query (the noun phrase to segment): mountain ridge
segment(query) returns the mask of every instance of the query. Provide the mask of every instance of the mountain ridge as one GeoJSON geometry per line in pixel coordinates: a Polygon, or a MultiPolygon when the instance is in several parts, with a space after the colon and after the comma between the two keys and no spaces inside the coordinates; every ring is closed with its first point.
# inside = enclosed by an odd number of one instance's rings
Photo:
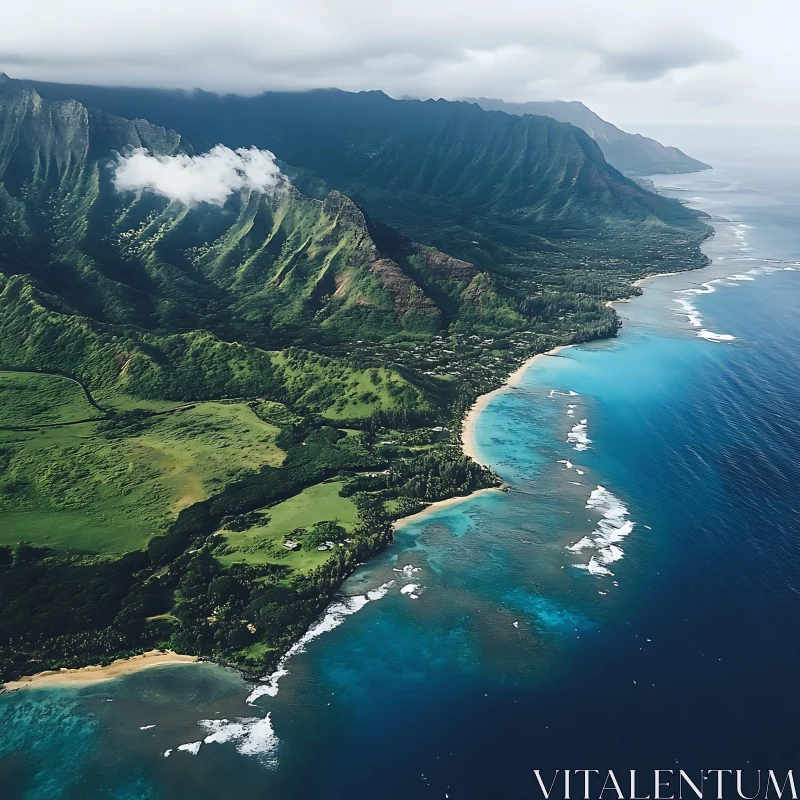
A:
{"type": "Polygon", "coordinates": [[[496,98],[473,98],[465,97],[460,100],[478,105],[488,111],[498,111],[518,115],[530,114],[547,116],[579,127],[597,142],[607,160],[624,173],[640,177],[660,173],[683,173],[711,169],[710,165],[687,155],[675,147],[661,145],[658,141],[638,134],[628,133],[602,118],[580,101],[547,101],[509,102],[496,98]]]}
{"type": "Polygon", "coordinates": [[[257,145],[274,151],[293,181],[304,193],[319,196],[334,187],[355,200],[370,216],[400,229],[404,234],[485,268],[501,262],[530,262],[563,264],[562,252],[571,249],[568,240],[579,239],[586,256],[646,259],[659,235],[667,242],[691,233],[704,235],[695,215],[675,201],[650,193],[609,166],[596,142],[576,127],[543,116],[517,116],[483,110],[474,104],[445,101],[395,101],[381,92],[348,93],[337,90],[314,90],[305,93],[269,92],[253,97],[207,93],[32,83],[44,96],[56,99],[74,96],[85,104],[127,118],[141,117],[178,131],[200,151],[219,143],[232,147],[257,145]]]}

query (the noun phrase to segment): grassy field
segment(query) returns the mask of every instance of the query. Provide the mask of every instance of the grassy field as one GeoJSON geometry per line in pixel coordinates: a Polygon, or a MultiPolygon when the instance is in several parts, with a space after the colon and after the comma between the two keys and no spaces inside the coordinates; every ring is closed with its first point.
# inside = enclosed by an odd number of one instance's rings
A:
{"type": "Polygon", "coordinates": [[[100,417],[100,413],[88,401],[80,385],[61,376],[24,372],[0,371],[0,427],[30,427],[38,425],[56,424],[100,417]]]}
{"type": "Polygon", "coordinates": [[[145,459],[160,463],[162,477],[166,485],[171,487],[173,499],[171,510],[176,513],[182,508],[215,492],[244,472],[256,470],[265,465],[280,466],[286,454],[274,443],[279,431],[277,427],[259,419],[247,405],[242,403],[225,404],[207,401],[189,409],[160,417],[155,425],[134,441],[145,459]]]}
{"type": "Polygon", "coordinates": [[[175,400],[150,400],[132,397],[115,389],[101,389],[93,391],[93,396],[102,408],[119,412],[124,411],[143,410],[157,412],[166,411],[186,404],[175,400]]]}
{"type": "Polygon", "coordinates": [[[347,391],[335,404],[323,412],[323,416],[333,420],[366,418],[377,410],[389,410],[395,408],[397,404],[387,389],[396,374],[384,369],[373,370],[379,377],[379,384],[374,384],[368,371],[354,371],[347,385],[347,391]]]}
{"type": "Polygon", "coordinates": [[[126,438],[107,438],[94,422],[30,432],[0,431],[0,545],[25,541],[64,550],[117,553],[145,547],[149,537],[162,531],[182,508],[217,491],[239,475],[267,464],[278,466],[286,455],[274,443],[280,429],[259,419],[247,405],[208,402],[183,411],[151,419],[144,430],[126,438]]]}
{"type": "Polygon", "coordinates": [[[332,481],[309,487],[301,493],[274,506],[265,511],[268,521],[264,524],[256,525],[243,532],[225,531],[224,536],[230,551],[218,557],[225,566],[242,561],[253,564],[279,563],[296,570],[307,571],[324,562],[329,555],[329,551],[308,550],[290,551],[282,546],[284,539],[297,527],[309,527],[320,521],[336,521],[349,532],[356,522],[357,510],[351,499],[338,496],[342,485],[341,481],[332,481]]]}
{"type": "Polygon", "coordinates": [[[383,368],[366,370],[349,367],[340,362],[330,362],[311,356],[302,361],[294,361],[281,352],[272,354],[273,364],[281,370],[284,383],[299,404],[315,408],[324,416],[332,420],[363,419],[378,411],[388,411],[398,407],[398,399],[392,392],[400,396],[404,393],[414,399],[414,403],[421,402],[421,397],[397,372],[383,368]]]}

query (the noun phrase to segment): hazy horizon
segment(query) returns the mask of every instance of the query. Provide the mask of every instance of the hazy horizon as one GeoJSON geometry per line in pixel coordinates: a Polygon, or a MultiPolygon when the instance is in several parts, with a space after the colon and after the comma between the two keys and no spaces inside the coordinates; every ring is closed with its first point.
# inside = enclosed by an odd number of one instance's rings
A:
{"type": "Polygon", "coordinates": [[[0,69],[13,77],[74,83],[193,89],[251,94],[271,89],[299,90],[333,86],[346,90],[382,89],[389,94],[454,98],[468,96],[500,97],[508,101],[579,100],[615,124],[711,121],[742,123],[756,118],[767,123],[800,122],[800,91],[794,79],[800,59],[792,34],[800,20],[800,7],[773,0],[755,6],[736,0],[644,5],[630,0],[611,0],[602,4],[573,0],[555,4],[498,0],[488,9],[457,4],[452,0],[410,0],[401,7],[383,7],[361,0],[344,0],[335,7],[320,0],[271,1],[233,0],[228,3],[142,0],[135,9],[84,0],[66,6],[47,0],[8,8],[0,36],[0,69]]]}

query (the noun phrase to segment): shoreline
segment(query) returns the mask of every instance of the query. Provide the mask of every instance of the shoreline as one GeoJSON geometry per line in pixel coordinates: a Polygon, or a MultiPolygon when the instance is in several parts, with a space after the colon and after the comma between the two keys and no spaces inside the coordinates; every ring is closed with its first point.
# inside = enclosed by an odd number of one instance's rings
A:
{"type": "MultiPolygon", "coordinates": [[[[172,651],[152,650],[126,659],[118,659],[105,666],[96,665],[79,668],[44,671],[0,685],[0,694],[28,688],[42,688],[64,686],[80,686],[103,682],[146,669],[160,666],[201,663],[200,657],[176,653],[172,651]]],[[[476,436],[477,420],[494,397],[517,387],[528,369],[539,359],[554,356],[562,350],[577,346],[574,344],[565,344],[534,355],[526,360],[509,375],[501,386],[478,397],[463,419],[460,441],[462,451],[475,462],[488,469],[492,469],[478,458],[476,436]]],[[[421,518],[486,493],[505,492],[502,487],[488,487],[471,493],[434,502],[419,512],[394,521],[392,529],[397,530],[421,518]]],[[[681,274],[694,270],[680,270],[671,272],[655,273],[634,281],[632,285],[638,286],[654,278],[681,274]]],[[[628,302],[630,297],[607,301],[606,305],[610,307],[617,303],[628,302]]],[[[220,665],[224,665],[209,659],[203,659],[220,665]]]]}
{"type": "Polygon", "coordinates": [[[12,692],[27,688],[41,688],[86,685],[108,681],[120,676],[159,666],[199,663],[199,657],[180,654],[170,651],[153,650],[125,659],[118,659],[105,666],[95,665],[81,668],[44,671],[12,681],[0,685],[0,692],[12,692]]]}
{"type": "Polygon", "coordinates": [[[476,437],[475,439],[477,421],[483,411],[495,396],[515,388],[520,384],[525,373],[537,360],[556,355],[559,351],[576,346],[572,344],[557,346],[549,350],[535,355],[525,361],[512,373],[508,377],[501,387],[479,396],[468,412],[462,423],[461,446],[464,453],[474,461],[482,466],[490,468],[478,458],[476,437]]]}
{"type": "MultiPolygon", "coordinates": [[[[694,272],[699,270],[693,269],[688,270],[680,270],[668,272],[655,273],[641,278],[633,282],[632,286],[640,286],[651,279],[684,274],[690,272],[694,272]]],[[[610,301],[611,304],[618,302],[623,302],[626,300],[621,300],[617,301],[610,301]]],[[[709,265],[699,268],[704,269],[709,265]]]]}
{"type": "Polygon", "coordinates": [[[462,495],[433,502],[425,508],[420,511],[406,517],[400,518],[394,522],[393,527],[395,531],[425,516],[451,506],[454,506],[483,494],[490,493],[505,493],[503,489],[499,487],[486,487],[488,488],[479,489],[467,495],[462,495]]]}

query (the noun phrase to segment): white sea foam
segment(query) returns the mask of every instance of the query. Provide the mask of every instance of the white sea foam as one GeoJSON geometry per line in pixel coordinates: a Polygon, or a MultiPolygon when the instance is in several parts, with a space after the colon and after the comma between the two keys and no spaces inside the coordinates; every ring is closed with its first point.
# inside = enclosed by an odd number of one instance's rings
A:
{"type": "Polygon", "coordinates": [[[720,342],[735,340],[735,336],[728,334],[720,334],[703,329],[697,333],[697,336],[709,341],[720,342]]]}
{"type": "Polygon", "coordinates": [[[702,320],[696,307],[691,302],[684,298],[677,298],[675,302],[681,307],[690,324],[695,327],[700,327],[702,324],[702,320]]]}
{"type": "Polygon", "coordinates": [[[613,575],[613,573],[599,562],[596,556],[592,556],[590,560],[587,564],[577,564],[573,565],[575,568],[587,571],[591,574],[600,577],[613,575]]]}
{"type": "MultiPolygon", "coordinates": [[[[411,578],[416,573],[420,572],[421,569],[411,564],[407,564],[400,569],[393,567],[393,571],[407,578],[411,578]]],[[[388,591],[389,585],[385,583],[384,587],[379,587],[383,590],[385,586],[385,591],[388,591]]],[[[374,598],[370,597],[370,599],[377,599],[379,598],[374,598]]]]}
{"type": "Polygon", "coordinates": [[[732,228],[734,235],[739,241],[740,245],[740,251],[746,251],[750,249],[745,231],[746,231],[751,227],[743,223],[733,224],[732,228]]]}
{"type": "Polygon", "coordinates": [[[584,548],[591,547],[595,547],[593,540],[589,536],[585,536],[577,542],[567,547],[566,549],[573,552],[581,552],[584,548]]]}
{"type": "Polygon", "coordinates": [[[623,559],[624,553],[621,548],[616,545],[610,545],[600,549],[599,554],[604,564],[608,564],[623,559]]]}
{"type": "Polygon", "coordinates": [[[573,468],[573,466],[572,462],[567,459],[568,460],[558,460],[557,463],[565,465],[565,469],[569,469],[573,468]]]}
{"type": "Polygon", "coordinates": [[[567,442],[574,445],[574,449],[578,451],[586,451],[591,441],[587,434],[587,419],[582,419],[579,423],[573,426],[567,437],[567,442]]]}
{"type": "Polygon", "coordinates": [[[728,282],[730,278],[748,281],[755,280],[748,275],[736,274],[726,279],[717,279],[703,283],[700,287],[680,290],[675,293],[682,296],[675,298],[675,302],[679,305],[690,324],[694,327],[702,329],[696,335],[710,341],[721,342],[735,340],[735,336],[728,334],[717,334],[702,327],[702,318],[697,308],[686,296],[692,296],[712,293],[716,291],[714,284],[737,286],[738,284],[728,282]]]}
{"type": "Polygon", "coordinates": [[[140,726],[140,728],[139,729],[143,731],[151,729],[157,726],[155,724],[151,724],[149,725],[140,726]]]}
{"type": "Polygon", "coordinates": [[[625,504],[603,486],[599,485],[590,494],[585,508],[598,512],[602,517],[594,531],[566,548],[570,552],[581,553],[586,549],[594,549],[598,552],[590,558],[588,563],[572,565],[599,577],[613,574],[606,566],[624,558],[624,552],[619,545],[633,530],[635,523],[628,518],[629,512],[625,504]]]}
{"type": "Polygon", "coordinates": [[[568,390],[567,392],[563,392],[558,390],[552,389],[549,393],[548,397],[552,398],[556,396],[572,396],[570,397],[578,396],[578,393],[572,390],[568,390]]]}
{"type": "Polygon", "coordinates": [[[173,751],[173,749],[169,748],[171,749],[167,749],[163,754],[164,757],[169,757],[170,755],[173,751]]]}
{"type": "MultiPolygon", "coordinates": [[[[367,592],[366,595],[368,601],[374,601],[383,598],[388,592],[390,588],[395,584],[391,581],[367,592]]],[[[417,569],[414,571],[418,571],[418,567],[417,569]]]]}
{"type": "Polygon", "coordinates": [[[354,614],[370,602],[382,598],[395,583],[390,581],[364,595],[350,596],[329,605],[322,616],[284,655],[278,662],[276,669],[269,677],[262,679],[263,684],[255,687],[245,701],[251,706],[257,698],[265,695],[273,697],[278,693],[278,681],[288,673],[286,666],[290,659],[294,656],[305,651],[306,645],[323,634],[334,629],[343,623],[347,616],[354,614]]]}
{"type": "MultiPolygon", "coordinates": [[[[762,262],[765,266],[753,268],[745,272],[737,272],[726,277],[716,279],[702,283],[699,287],[686,289],[676,291],[675,301],[692,326],[700,329],[696,336],[714,342],[724,342],[732,341],[737,338],[730,334],[721,334],[705,329],[699,311],[689,298],[696,295],[713,293],[716,285],[735,287],[740,286],[741,282],[751,282],[755,281],[754,275],[771,274],[777,271],[796,271],[800,264],[778,259],[765,259],[750,257],[741,257],[741,260],[762,262]],[[769,264],[790,264],[787,266],[766,266],[769,264]]],[[[742,224],[734,226],[734,232],[740,240],[744,241],[744,232],[749,226],[742,224]]]]}
{"type": "Polygon", "coordinates": [[[208,734],[203,740],[204,744],[221,743],[234,743],[237,751],[243,755],[259,756],[262,761],[274,762],[274,754],[279,742],[271,723],[270,712],[264,718],[254,717],[244,717],[231,721],[224,719],[208,719],[199,721],[200,726],[204,728],[208,734]]]}
{"type": "MultiPolygon", "coordinates": [[[[197,755],[200,749],[202,744],[202,740],[193,742],[180,745],[176,749],[179,751],[183,751],[188,752],[193,755],[197,755]]],[[[165,752],[165,757],[167,754],[165,752]]]]}
{"type": "Polygon", "coordinates": [[[409,583],[400,589],[401,594],[407,595],[410,599],[417,600],[425,587],[418,584],[413,583],[409,583]]]}

